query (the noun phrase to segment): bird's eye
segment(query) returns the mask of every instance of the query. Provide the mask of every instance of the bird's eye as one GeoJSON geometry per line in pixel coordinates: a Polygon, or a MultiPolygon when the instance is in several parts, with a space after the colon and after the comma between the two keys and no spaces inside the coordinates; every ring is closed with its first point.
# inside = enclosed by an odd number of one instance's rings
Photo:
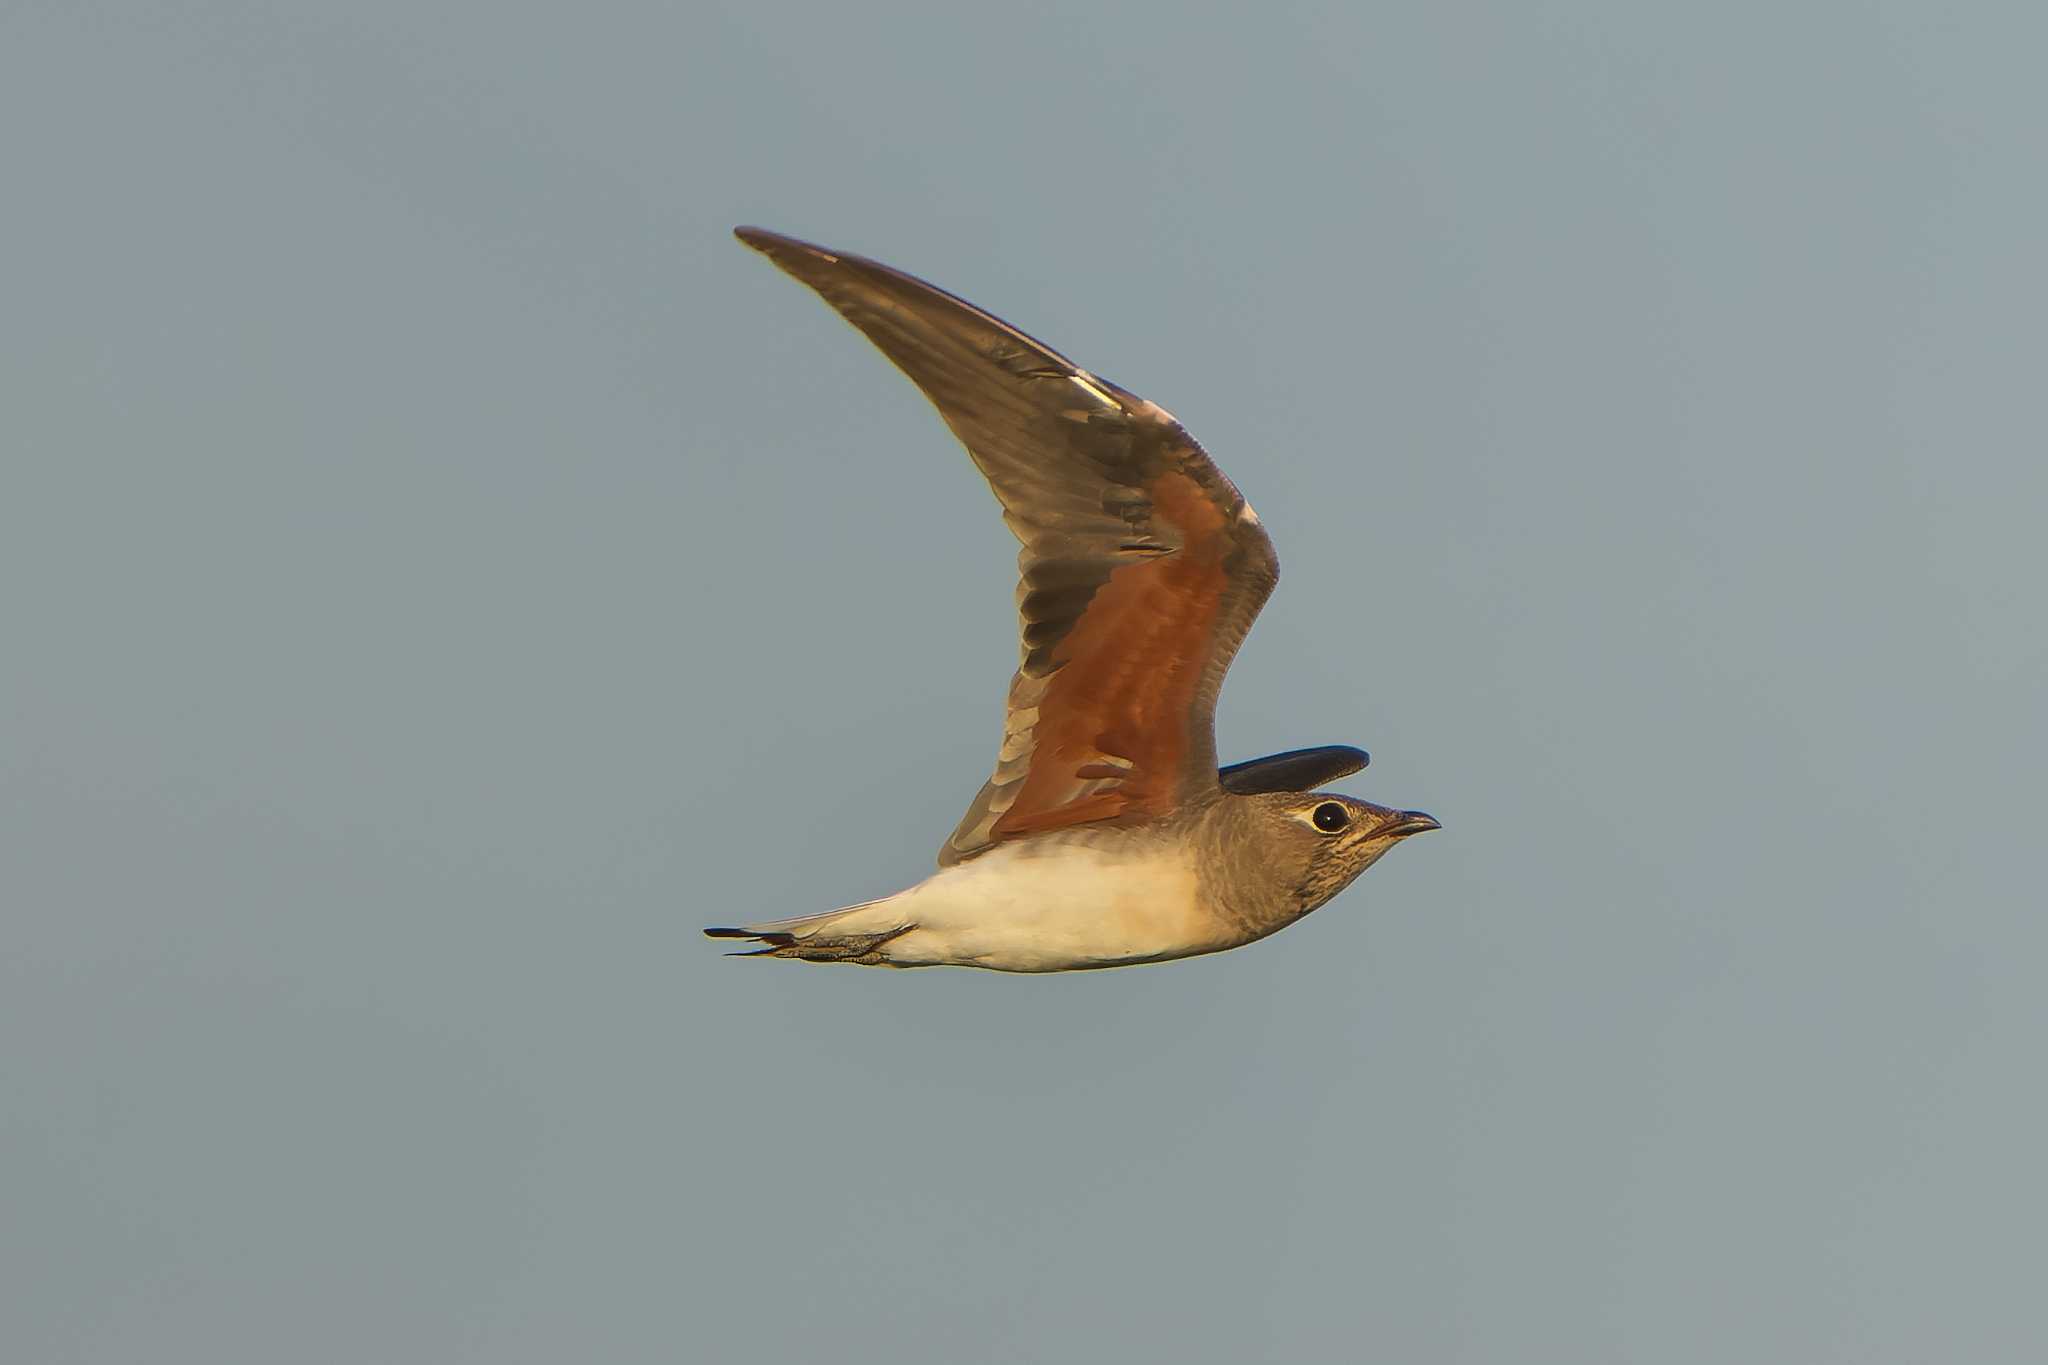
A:
{"type": "Polygon", "coordinates": [[[1311,819],[1316,828],[1325,833],[1335,834],[1346,828],[1350,822],[1350,815],[1344,806],[1335,802],[1327,802],[1317,806],[1313,811],[1311,819]]]}

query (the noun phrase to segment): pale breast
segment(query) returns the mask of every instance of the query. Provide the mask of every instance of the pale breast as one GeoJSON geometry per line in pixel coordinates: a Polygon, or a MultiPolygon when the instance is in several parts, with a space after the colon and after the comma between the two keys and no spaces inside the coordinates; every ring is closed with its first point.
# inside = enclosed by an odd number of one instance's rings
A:
{"type": "Polygon", "coordinates": [[[910,964],[957,964],[1015,971],[1050,971],[1154,961],[1214,951],[1238,941],[1232,929],[1202,908],[1194,869],[1172,849],[1134,849],[1121,839],[1106,847],[1082,843],[1025,841],[944,869],[899,898],[902,913],[918,927],[889,944],[890,960],[910,964]]]}

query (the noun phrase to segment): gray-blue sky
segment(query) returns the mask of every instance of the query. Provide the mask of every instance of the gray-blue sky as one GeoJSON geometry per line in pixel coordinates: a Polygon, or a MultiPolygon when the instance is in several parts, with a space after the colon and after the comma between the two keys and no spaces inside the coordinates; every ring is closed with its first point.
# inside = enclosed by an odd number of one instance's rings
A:
{"type": "Polygon", "coordinates": [[[2043,682],[2040,390],[2042,19],[2027,6],[1501,4],[1300,7],[14,5],[0,21],[4,235],[0,954],[0,1353],[19,1360],[2019,1360],[2040,1356],[2042,925],[2032,875],[2043,682]],[[1376,755],[1348,789],[1445,820],[1303,925],[1251,950],[1163,968],[1045,980],[728,963],[695,937],[701,923],[825,908],[915,880],[988,767],[1012,651],[1010,547],[977,476],[915,392],[815,300],[727,238],[745,220],[877,255],[970,297],[1180,415],[1258,505],[1285,574],[1223,697],[1225,756],[1341,740],[1376,755]]]}

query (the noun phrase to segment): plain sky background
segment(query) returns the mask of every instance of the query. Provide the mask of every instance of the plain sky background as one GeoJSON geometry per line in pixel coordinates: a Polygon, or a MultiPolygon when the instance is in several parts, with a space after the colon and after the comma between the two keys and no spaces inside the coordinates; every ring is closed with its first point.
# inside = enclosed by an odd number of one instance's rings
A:
{"type": "Polygon", "coordinates": [[[2042,898],[2044,363],[2048,19],[2026,4],[703,5],[13,3],[0,18],[0,1357],[16,1362],[1089,1361],[2036,1361],[2046,1357],[2042,898]],[[878,256],[965,295],[1179,415],[1257,503],[1285,573],[1222,698],[1224,757],[1351,741],[1376,757],[1345,789],[1444,820],[1300,926],[1248,950],[1166,967],[1040,979],[731,962],[697,936],[702,924],[826,909],[918,879],[992,761],[1013,643],[1011,545],[981,482],[917,393],[819,302],[728,237],[744,221],[878,256]]]}

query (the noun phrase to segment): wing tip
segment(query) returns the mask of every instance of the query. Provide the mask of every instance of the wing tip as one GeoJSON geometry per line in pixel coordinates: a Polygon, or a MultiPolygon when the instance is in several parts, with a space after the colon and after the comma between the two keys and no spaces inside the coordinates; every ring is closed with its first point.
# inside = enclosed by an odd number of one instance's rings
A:
{"type": "Polygon", "coordinates": [[[774,259],[792,256],[806,256],[830,263],[838,263],[840,256],[816,245],[775,231],[751,225],[738,225],[732,229],[734,237],[742,243],[774,259]]]}
{"type": "Polygon", "coordinates": [[[1224,790],[1241,795],[1288,791],[1308,791],[1368,767],[1371,756],[1364,750],[1350,745],[1330,745],[1287,751],[1227,766],[1218,771],[1218,781],[1224,790]]]}

